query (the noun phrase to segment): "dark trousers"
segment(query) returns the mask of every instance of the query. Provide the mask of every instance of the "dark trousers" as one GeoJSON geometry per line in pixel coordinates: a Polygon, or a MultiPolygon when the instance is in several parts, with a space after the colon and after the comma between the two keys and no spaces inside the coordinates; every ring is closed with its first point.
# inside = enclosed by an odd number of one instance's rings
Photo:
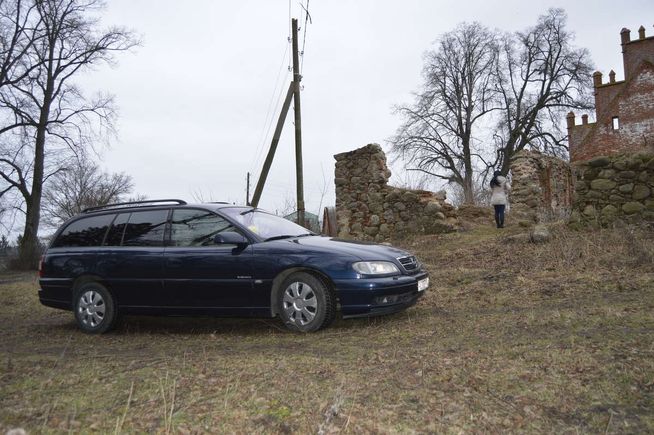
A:
{"type": "Polygon", "coordinates": [[[505,207],[507,207],[503,204],[501,205],[494,205],[495,215],[495,219],[497,227],[498,228],[503,228],[504,226],[504,217],[505,207]]]}

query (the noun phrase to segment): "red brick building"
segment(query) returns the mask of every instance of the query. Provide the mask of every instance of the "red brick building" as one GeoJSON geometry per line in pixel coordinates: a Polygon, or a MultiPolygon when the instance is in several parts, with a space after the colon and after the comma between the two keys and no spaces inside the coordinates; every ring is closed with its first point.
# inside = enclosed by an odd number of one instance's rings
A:
{"type": "Polygon", "coordinates": [[[638,39],[631,40],[629,29],[621,29],[621,40],[625,80],[615,81],[615,72],[611,70],[608,83],[602,83],[602,73],[598,72],[593,73],[596,119],[595,123],[588,123],[588,115],[582,115],[581,125],[576,125],[574,112],[570,112],[567,117],[570,158],[571,162],[588,160],[596,156],[645,151],[654,153],[654,36],[646,37],[645,28],[641,26],[638,32],[638,39]]]}

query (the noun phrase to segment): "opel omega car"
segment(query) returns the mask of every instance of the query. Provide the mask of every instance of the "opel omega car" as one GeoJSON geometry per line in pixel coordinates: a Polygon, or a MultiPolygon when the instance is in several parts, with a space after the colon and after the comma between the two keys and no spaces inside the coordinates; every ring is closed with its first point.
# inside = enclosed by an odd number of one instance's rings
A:
{"type": "Polygon", "coordinates": [[[248,317],[280,317],[289,329],[306,332],[315,331],[328,326],[339,312],[345,318],[393,313],[415,304],[429,284],[428,276],[414,256],[394,247],[319,236],[292,222],[256,208],[218,203],[192,205],[180,200],[159,200],[116,204],[88,209],[65,223],[57,232],[41,260],[39,299],[43,305],[73,311],[77,324],[87,333],[102,333],[112,328],[119,314],[244,316],[248,317]]]}

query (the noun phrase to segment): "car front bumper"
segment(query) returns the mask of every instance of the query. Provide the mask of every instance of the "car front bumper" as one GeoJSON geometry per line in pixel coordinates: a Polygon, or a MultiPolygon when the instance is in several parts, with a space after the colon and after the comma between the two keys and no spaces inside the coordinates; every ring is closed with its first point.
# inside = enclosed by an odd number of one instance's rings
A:
{"type": "Polygon", "coordinates": [[[339,298],[343,318],[366,317],[395,313],[414,305],[426,290],[418,290],[418,282],[428,278],[428,274],[423,272],[410,276],[405,275],[379,278],[369,278],[338,280],[334,282],[339,298]]]}

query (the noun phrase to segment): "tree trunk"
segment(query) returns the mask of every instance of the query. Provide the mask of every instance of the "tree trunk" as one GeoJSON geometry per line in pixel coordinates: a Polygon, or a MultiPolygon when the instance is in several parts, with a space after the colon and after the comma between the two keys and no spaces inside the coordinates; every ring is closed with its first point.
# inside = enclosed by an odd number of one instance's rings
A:
{"type": "Polygon", "coordinates": [[[464,203],[472,205],[475,203],[473,181],[473,170],[471,150],[470,146],[472,126],[468,120],[466,123],[466,130],[463,136],[464,168],[463,181],[464,203]]]}
{"type": "Polygon", "coordinates": [[[513,150],[513,146],[506,148],[505,147],[502,163],[500,170],[502,174],[506,176],[509,173],[512,160],[515,153],[513,150]]]}
{"type": "Polygon", "coordinates": [[[38,238],[38,232],[40,220],[41,202],[43,189],[44,167],[45,143],[47,123],[49,118],[49,112],[53,85],[49,83],[45,93],[43,106],[41,107],[39,123],[36,132],[34,165],[31,194],[26,199],[26,220],[25,227],[19,254],[19,267],[22,269],[36,269],[38,265],[40,253],[40,248],[38,238]]]}
{"type": "Polygon", "coordinates": [[[32,207],[28,206],[27,211],[25,227],[19,248],[18,268],[22,270],[32,270],[37,268],[40,252],[38,240],[39,213],[34,213],[32,207]]]}
{"type": "Polygon", "coordinates": [[[474,191],[472,179],[472,173],[466,173],[465,176],[463,186],[464,199],[464,203],[472,205],[475,201],[474,195],[474,191]]]}

